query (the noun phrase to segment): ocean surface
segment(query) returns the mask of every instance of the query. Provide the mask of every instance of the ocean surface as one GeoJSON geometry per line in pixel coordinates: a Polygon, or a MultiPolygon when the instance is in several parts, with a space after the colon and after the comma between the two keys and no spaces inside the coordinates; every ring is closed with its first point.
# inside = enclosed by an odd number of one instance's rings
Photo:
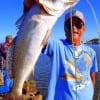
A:
{"type": "MultiPolygon", "coordinates": [[[[45,55],[41,54],[36,64],[34,74],[33,72],[34,75],[29,78],[33,79],[32,78],[36,81],[37,87],[37,88],[42,94],[44,98],[46,97],[47,93],[47,89],[50,76],[50,65],[51,61],[50,63],[50,58],[45,55]]],[[[99,70],[96,74],[96,85],[94,95],[94,100],[100,100],[100,45],[88,45],[94,49],[97,55],[98,64],[98,68],[99,70]]]]}

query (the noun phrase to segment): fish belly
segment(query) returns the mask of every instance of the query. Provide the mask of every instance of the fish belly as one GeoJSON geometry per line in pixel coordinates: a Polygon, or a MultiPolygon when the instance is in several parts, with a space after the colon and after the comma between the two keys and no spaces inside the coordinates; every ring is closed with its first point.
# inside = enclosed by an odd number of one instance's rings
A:
{"type": "Polygon", "coordinates": [[[55,22],[57,18],[53,16],[36,15],[34,15],[30,18],[26,18],[29,19],[25,22],[23,26],[18,33],[16,40],[15,53],[15,58],[14,56],[15,60],[14,59],[15,76],[18,76],[14,78],[15,83],[14,86],[12,90],[12,92],[16,94],[15,92],[19,93],[20,95],[22,92],[22,87],[25,80],[29,75],[32,69],[34,72],[34,67],[40,53],[43,47],[42,44],[42,42],[48,30],[50,30],[53,25],[55,22]],[[18,83],[20,83],[19,85],[18,87],[18,83]]]}

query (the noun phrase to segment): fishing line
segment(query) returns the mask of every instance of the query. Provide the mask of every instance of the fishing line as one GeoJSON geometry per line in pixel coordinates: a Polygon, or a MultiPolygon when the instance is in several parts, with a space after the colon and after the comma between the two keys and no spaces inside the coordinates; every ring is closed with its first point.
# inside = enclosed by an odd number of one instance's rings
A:
{"type": "MultiPolygon", "coordinates": [[[[90,1],[88,0],[86,0],[86,1],[90,8],[94,18],[94,20],[96,24],[97,31],[98,35],[98,42],[100,46],[100,25],[99,25],[97,17],[94,9],[90,1]]],[[[100,51],[100,47],[99,45],[99,49],[100,51]]],[[[100,55],[99,58],[100,60],[100,55]]]]}
{"type": "MultiPolygon", "coordinates": [[[[98,41],[100,45],[100,29],[99,31],[100,28],[96,15],[95,11],[90,1],[91,0],[86,0],[87,3],[89,7],[90,8],[93,15],[95,21],[98,34],[98,38],[99,40],[98,41]]],[[[70,11],[71,19],[70,17],[71,26],[71,30],[72,38],[71,36],[72,40],[72,45],[74,53],[74,59],[75,69],[75,73],[76,79],[75,77],[76,80],[76,84],[77,82],[77,75],[76,66],[76,62],[77,58],[75,56],[75,47],[73,43],[73,35],[72,22],[72,13],[73,7],[71,7],[70,11]]],[[[76,88],[76,100],[78,99],[77,96],[77,85],[76,88]]],[[[100,48],[99,47],[99,49],[100,49],[100,48]]]]}
{"type": "MultiPolygon", "coordinates": [[[[76,60],[77,58],[75,56],[75,47],[73,43],[73,35],[72,22],[72,17],[73,7],[71,7],[70,10],[70,17],[71,29],[71,34],[70,32],[71,36],[72,40],[71,38],[72,43],[73,53],[74,60],[75,70],[75,77],[78,77],[76,76],[77,74],[76,68],[77,70],[76,65],[76,60]]],[[[76,99],[74,100],[77,100],[77,94],[78,96],[77,91],[77,86],[75,87],[76,91],[75,89],[76,93],[76,99]]],[[[77,82],[77,78],[75,78],[75,85],[77,82]]]]}
{"type": "Polygon", "coordinates": [[[99,38],[99,44],[100,42],[100,28],[97,18],[95,11],[90,1],[91,0],[86,0],[86,1],[90,8],[93,15],[95,21],[98,34],[99,38]]]}
{"type": "MultiPolygon", "coordinates": [[[[99,46],[100,44],[100,28],[97,18],[96,13],[90,1],[91,0],[86,0],[86,1],[90,8],[93,15],[95,21],[98,34],[98,40],[99,46]]],[[[98,93],[98,100],[100,100],[100,93],[98,93]]],[[[100,50],[100,46],[99,47],[99,52],[100,50]]],[[[100,59],[100,55],[99,58],[100,59]]],[[[99,63],[99,65],[100,65],[100,64],[99,63]]],[[[100,60],[99,60],[99,61],[100,61],[100,60]]]]}
{"type": "MultiPolygon", "coordinates": [[[[100,29],[98,21],[96,15],[95,11],[90,1],[88,0],[86,0],[86,1],[90,8],[94,17],[95,23],[96,21],[96,26],[98,34],[99,41],[98,41],[100,45],[100,30],[98,29],[100,29]]],[[[74,55],[73,53],[74,56],[74,60],[75,70],[75,76],[77,77],[76,64],[77,57],[76,59],[75,54],[75,47],[73,43],[73,35],[72,22],[72,15],[73,7],[71,7],[70,10],[70,17],[71,15],[70,20],[71,26],[71,30],[72,38],[71,36],[72,40],[72,45],[73,49],[74,53],[73,51],[74,55]]],[[[76,100],[77,100],[77,85],[76,87],[76,100]]],[[[75,78],[76,82],[77,84],[77,78],[75,78]]]]}

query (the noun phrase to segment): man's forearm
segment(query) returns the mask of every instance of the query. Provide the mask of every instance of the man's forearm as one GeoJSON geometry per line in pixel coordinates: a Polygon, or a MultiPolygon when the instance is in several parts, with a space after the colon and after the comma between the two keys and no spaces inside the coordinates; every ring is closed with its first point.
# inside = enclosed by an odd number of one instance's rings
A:
{"type": "Polygon", "coordinates": [[[95,72],[91,72],[93,73],[90,73],[91,78],[93,86],[94,88],[95,86],[95,76],[96,76],[95,72]]]}

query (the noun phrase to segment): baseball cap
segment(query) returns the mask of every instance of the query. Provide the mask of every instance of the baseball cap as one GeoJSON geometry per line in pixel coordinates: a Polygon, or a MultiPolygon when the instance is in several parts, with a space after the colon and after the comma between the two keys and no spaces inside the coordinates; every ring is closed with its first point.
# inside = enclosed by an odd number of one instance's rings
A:
{"type": "Polygon", "coordinates": [[[77,10],[72,10],[72,13],[70,12],[65,15],[65,21],[66,21],[71,17],[76,17],[80,19],[84,24],[85,22],[85,21],[83,13],[77,10]]]}

